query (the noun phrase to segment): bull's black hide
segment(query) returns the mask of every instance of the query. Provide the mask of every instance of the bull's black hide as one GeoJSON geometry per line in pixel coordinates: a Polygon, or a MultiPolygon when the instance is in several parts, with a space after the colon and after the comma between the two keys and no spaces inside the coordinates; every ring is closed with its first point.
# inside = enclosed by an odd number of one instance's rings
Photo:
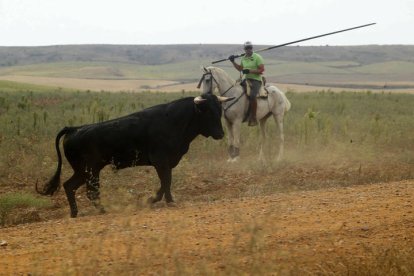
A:
{"type": "Polygon", "coordinates": [[[62,159],[59,147],[60,139],[64,136],[63,143],[64,153],[74,172],[72,176],[63,184],[71,210],[71,216],[76,217],[78,212],[75,197],[76,190],[86,182],[87,196],[101,212],[105,212],[99,201],[99,176],[101,169],[110,164],[119,169],[135,166],[149,165],[154,166],[162,184],[155,197],[148,199],[152,204],[161,200],[165,194],[166,202],[174,202],[170,190],[172,169],[176,167],[183,155],[188,151],[191,141],[200,134],[206,137],[212,136],[215,140],[223,138],[224,134],[221,122],[222,111],[220,101],[227,100],[213,95],[203,95],[195,98],[191,97],[181,99],[165,104],[154,106],[127,116],[104,122],[74,127],[65,127],[57,135],[55,143],[58,159],[58,166],[55,174],[40,192],[36,187],[39,193],[45,195],[53,195],[59,187],[62,164],[62,159]]]}

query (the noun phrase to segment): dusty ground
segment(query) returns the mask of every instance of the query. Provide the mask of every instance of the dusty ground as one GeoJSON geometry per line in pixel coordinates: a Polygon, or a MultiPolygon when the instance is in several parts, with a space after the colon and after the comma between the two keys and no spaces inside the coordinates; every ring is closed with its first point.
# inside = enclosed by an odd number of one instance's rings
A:
{"type": "MultiPolygon", "coordinates": [[[[414,247],[414,180],[307,191],[279,193],[268,196],[255,196],[208,202],[180,202],[174,207],[168,207],[163,204],[150,208],[141,208],[133,210],[123,210],[102,215],[91,213],[76,219],[66,218],[16,226],[0,229],[0,239],[8,243],[0,247],[0,274],[5,275],[108,274],[154,275],[177,274],[253,274],[262,275],[289,274],[302,275],[308,273],[363,274],[370,270],[370,275],[377,275],[376,270],[384,271],[393,265],[384,262],[387,255],[398,264],[399,260],[407,270],[414,269],[412,255],[414,247]]],[[[396,275],[405,273],[397,270],[396,275]]]]}

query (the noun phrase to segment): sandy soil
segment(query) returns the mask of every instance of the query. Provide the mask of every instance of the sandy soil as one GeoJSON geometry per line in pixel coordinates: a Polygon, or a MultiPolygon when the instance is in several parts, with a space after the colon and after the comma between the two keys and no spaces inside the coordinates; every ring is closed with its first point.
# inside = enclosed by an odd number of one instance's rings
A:
{"type": "Polygon", "coordinates": [[[363,269],[384,250],[395,248],[402,252],[414,252],[414,180],[347,187],[274,194],[269,196],[250,197],[210,202],[180,202],[174,207],[168,207],[163,203],[151,208],[144,207],[130,211],[126,210],[102,215],[91,213],[76,219],[67,218],[22,225],[0,229],[0,239],[8,243],[0,247],[0,275],[45,275],[70,274],[91,275],[102,274],[155,275],[173,273],[194,275],[202,273],[225,274],[271,274],[336,273],[343,274],[352,273],[353,269],[363,269]]]}
{"type": "MultiPolygon", "coordinates": [[[[84,90],[117,92],[121,91],[134,92],[148,91],[171,92],[193,91],[197,91],[197,82],[183,84],[177,81],[161,80],[110,80],[88,79],[63,78],[9,75],[0,76],[0,80],[6,80],[32,84],[84,90]]],[[[305,92],[311,92],[325,90],[325,91],[329,90],[334,92],[351,91],[365,91],[368,89],[360,89],[319,86],[278,83],[275,85],[284,91],[305,92]]],[[[369,89],[373,92],[398,93],[414,93],[414,88],[408,88],[406,89],[369,89]]],[[[406,83],[396,82],[387,84],[390,85],[413,85],[413,83],[406,83]]],[[[379,83],[370,82],[372,83],[360,83],[363,85],[378,85],[379,83]]]]}
{"type": "Polygon", "coordinates": [[[178,84],[174,81],[162,80],[115,80],[93,79],[65,78],[44,77],[9,75],[4,76],[0,76],[0,80],[6,80],[39,85],[51,86],[74,89],[97,91],[107,91],[111,92],[126,91],[144,91],[148,90],[148,87],[164,86],[178,84]]]}

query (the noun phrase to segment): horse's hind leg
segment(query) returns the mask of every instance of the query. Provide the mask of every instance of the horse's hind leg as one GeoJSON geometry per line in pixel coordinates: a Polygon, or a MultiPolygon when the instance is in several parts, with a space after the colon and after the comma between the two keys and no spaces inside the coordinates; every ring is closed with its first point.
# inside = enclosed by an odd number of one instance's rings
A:
{"type": "Polygon", "coordinates": [[[265,147],[266,137],[266,121],[268,117],[263,117],[265,118],[260,119],[259,123],[260,127],[261,138],[260,143],[259,160],[260,161],[264,163],[266,162],[263,150],[264,145],[265,147]]]}
{"type": "Polygon", "coordinates": [[[83,174],[75,172],[63,185],[65,190],[65,191],[69,204],[71,213],[71,217],[74,218],[77,216],[78,212],[77,203],[76,204],[75,194],[76,190],[83,184],[85,183],[85,177],[83,174]]]}
{"type": "Polygon", "coordinates": [[[105,213],[105,210],[103,206],[100,201],[100,193],[99,189],[100,185],[99,180],[99,171],[95,172],[92,172],[88,177],[86,183],[87,193],[87,197],[100,212],[101,214],[105,213]]]}
{"type": "Polygon", "coordinates": [[[279,130],[280,139],[279,144],[279,150],[278,155],[276,160],[279,161],[282,159],[284,152],[284,133],[283,120],[284,114],[274,114],[274,118],[276,123],[277,123],[279,130]]]}

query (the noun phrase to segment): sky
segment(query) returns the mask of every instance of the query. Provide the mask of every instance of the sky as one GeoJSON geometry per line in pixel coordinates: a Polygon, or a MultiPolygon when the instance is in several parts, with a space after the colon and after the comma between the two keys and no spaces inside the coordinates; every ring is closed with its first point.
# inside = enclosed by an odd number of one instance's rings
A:
{"type": "Polygon", "coordinates": [[[400,44],[414,45],[414,0],[228,0],[115,0],[0,0],[0,46],[36,46],[82,44],[241,44],[246,40],[259,45],[278,45],[284,43],[365,24],[376,23],[372,26],[299,43],[296,45],[362,45],[375,44],[379,45],[400,44]]]}

